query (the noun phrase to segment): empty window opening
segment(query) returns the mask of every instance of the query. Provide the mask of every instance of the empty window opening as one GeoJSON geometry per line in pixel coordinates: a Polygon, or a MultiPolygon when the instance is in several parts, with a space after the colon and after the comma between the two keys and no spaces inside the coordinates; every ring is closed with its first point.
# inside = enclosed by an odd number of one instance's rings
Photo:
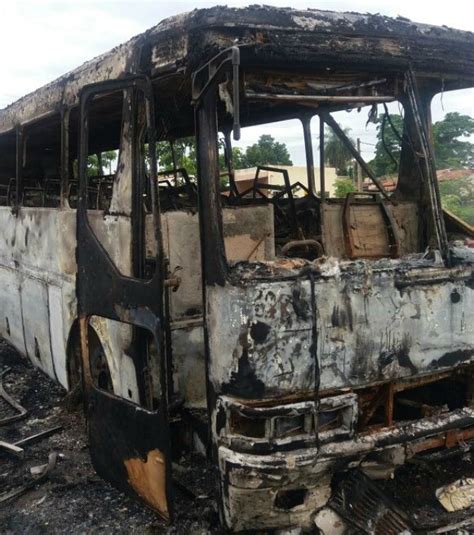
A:
{"type": "Polygon", "coordinates": [[[417,386],[413,384],[397,385],[386,384],[365,389],[358,392],[359,406],[359,418],[358,427],[360,431],[373,427],[389,426],[398,422],[420,419],[435,416],[470,405],[471,375],[467,372],[439,379],[429,378],[419,381],[417,386]]]}
{"type": "MultiPolygon", "coordinates": [[[[162,212],[191,209],[197,209],[196,150],[196,142],[193,136],[172,140],[167,140],[156,142],[156,153],[158,169],[158,183],[160,199],[160,209],[162,212]]],[[[147,192],[147,201],[149,196],[147,192]]]]}
{"type": "Polygon", "coordinates": [[[465,241],[466,230],[462,224],[468,224],[472,230],[474,223],[474,88],[451,91],[444,91],[435,95],[431,102],[432,130],[436,169],[442,206],[445,211],[445,220],[448,237],[451,241],[458,240],[465,241]]]}
{"type": "Polygon", "coordinates": [[[235,410],[231,412],[230,425],[231,432],[240,435],[252,438],[264,438],[266,435],[266,418],[251,418],[246,416],[235,410]]]}
{"type": "MultiPolygon", "coordinates": [[[[88,147],[88,153],[86,165],[87,185],[87,207],[91,210],[99,210],[108,211],[110,207],[118,168],[120,164],[120,149],[122,133],[122,124],[124,104],[124,98],[122,90],[107,95],[94,98],[90,105],[88,113],[89,128],[88,147]]],[[[70,113],[69,128],[69,145],[70,149],[69,160],[70,164],[67,197],[71,207],[76,209],[79,192],[79,180],[78,157],[77,151],[79,130],[79,116],[78,109],[74,108],[70,113]]]]}
{"type": "Polygon", "coordinates": [[[56,207],[60,206],[61,184],[61,118],[59,114],[25,127],[23,133],[23,148],[22,175],[21,179],[22,189],[20,193],[23,205],[33,207],[39,206],[48,207],[56,207]]]}
{"type": "Polygon", "coordinates": [[[0,206],[12,206],[14,203],[16,195],[16,131],[11,131],[0,136],[0,206]]]}

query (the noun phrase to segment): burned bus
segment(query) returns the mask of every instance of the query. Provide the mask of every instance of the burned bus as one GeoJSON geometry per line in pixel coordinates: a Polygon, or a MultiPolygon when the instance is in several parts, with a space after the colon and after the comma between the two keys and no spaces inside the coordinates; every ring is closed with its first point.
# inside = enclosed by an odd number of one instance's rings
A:
{"type": "Polygon", "coordinates": [[[393,468],[424,452],[468,442],[474,438],[472,398],[474,345],[473,250],[466,245],[473,229],[441,209],[431,131],[430,104],[436,94],[474,86],[474,34],[379,16],[252,6],[244,9],[217,7],[175,16],[21,99],[0,111],[0,335],[68,390],[82,383],[92,461],[99,475],[143,501],[166,519],[173,520],[173,462],[184,449],[197,450],[212,460],[218,478],[220,522],[229,530],[311,528],[315,514],[329,502],[333,478],[364,462],[393,468]],[[300,120],[308,176],[300,196],[282,168],[283,185],[271,187],[260,180],[260,168],[246,192],[236,187],[231,143],[245,126],[271,124],[288,119],[300,120]],[[333,116],[336,111],[365,109],[382,114],[390,102],[398,102],[403,114],[397,189],[389,194],[333,116]],[[374,184],[376,191],[349,193],[344,200],[327,196],[324,169],[315,177],[313,117],[318,122],[320,161],[324,162],[324,127],[331,128],[374,184]],[[196,136],[197,177],[182,169],[157,170],[156,143],[177,141],[186,136],[196,136]],[[117,153],[116,170],[90,169],[89,157],[113,150],[117,153]],[[220,138],[225,140],[226,166],[219,158],[220,138]],[[229,188],[223,195],[221,175],[226,174],[229,188]]]}

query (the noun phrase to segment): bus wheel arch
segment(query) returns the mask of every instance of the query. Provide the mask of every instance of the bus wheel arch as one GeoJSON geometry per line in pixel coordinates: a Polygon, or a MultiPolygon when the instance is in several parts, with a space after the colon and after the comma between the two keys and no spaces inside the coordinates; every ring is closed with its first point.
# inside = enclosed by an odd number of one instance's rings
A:
{"type": "MultiPolygon", "coordinates": [[[[88,336],[90,359],[92,377],[95,386],[100,389],[108,392],[113,393],[113,386],[111,374],[103,346],[95,329],[90,325],[88,325],[88,336]]],[[[79,319],[75,319],[69,333],[66,354],[66,362],[68,385],[68,390],[73,390],[77,384],[82,383],[82,364],[79,323],[79,319]]]]}

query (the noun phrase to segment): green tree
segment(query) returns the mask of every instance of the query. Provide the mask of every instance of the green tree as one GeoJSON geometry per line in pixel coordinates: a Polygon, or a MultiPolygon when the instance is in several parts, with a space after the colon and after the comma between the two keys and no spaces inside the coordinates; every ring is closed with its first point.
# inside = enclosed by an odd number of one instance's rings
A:
{"type": "Polygon", "coordinates": [[[446,114],[443,120],[433,124],[434,146],[435,150],[437,169],[454,168],[470,168],[474,167],[474,144],[468,140],[464,139],[474,134],[474,118],[467,115],[462,115],[456,112],[452,112],[446,114]]]}
{"type": "Polygon", "coordinates": [[[377,176],[396,174],[398,170],[400,154],[400,142],[398,137],[391,125],[395,127],[396,131],[401,135],[403,131],[403,118],[398,114],[389,114],[389,120],[385,118],[385,115],[376,119],[377,129],[377,140],[374,159],[370,163],[372,169],[377,176]]]}
{"type": "Polygon", "coordinates": [[[247,167],[253,167],[261,165],[293,165],[287,148],[285,144],[278,142],[270,135],[266,134],[261,135],[257,143],[247,147],[244,160],[240,162],[240,165],[247,167]]]}
{"type": "MultiPolygon", "coordinates": [[[[328,126],[325,130],[324,152],[325,154],[325,164],[328,164],[336,169],[336,175],[345,175],[349,174],[348,169],[349,164],[352,160],[352,156],[350,152],[344,144],[328,126]]],[[[347,137],[353,141],[349,136],[350,128],[344,128],[343,130],[347,137]]]]}
{"type": "Polygon", "coordinates": [[[114,165],[113,165],[118,157],[118,151],[114,150],[100,152],[100,162],[97,154],[89,155],[87,162],[87,174],[92,177],[96,176],[100,176],[102,174],[112,174],[114,165]]]}
{"type": "Polygon", "coordinates": [[[455,180],[444,181],[439,183],[440,194],[443,207],[447,209],[471,225],[474,225],[474,175],[455,180]]]}
{"type": "MultiPolygon", "coordinates": [[[[271,135],[261,135],[257,143],[246,148],[244,152],[240,147],[232,147],[233,165],[234,169],[239,169],[261,165],[292,165],[288,150],[285,144],[276,142],[271,135]]],[[[195,137],[187,137],[175,141],[174,144],[177,168],[184,167],[190,175],[195,175],[197,171],[195,137]]],[[[159,141],[156,146],[156,153],[158,166],[162,170],[171,170],[173,167],[173,157],[169,141],[159,141]]],[[[221,172],[225,172],[227,169],[224,156],[223,145],[221,141],[219,143],[219,163],[221,172]]]]}
{"type": "MultiPolygon", "coordinates": [[[[190,175],[195,175],[197,166],[196,161],[196,146],[194,137],[187,137],[179,139],[174,142],[174,147],[176,159],[176,164],[178,168],[185,168],[190,175]]],[[[167,141],[161,141],[156,144],[156,152],[157,162],[160,170],[169,170],[173,169],[173,157],[170,143],[167,141]]]]}
{"type": "Polygon", "coordinates": [[[351,178],[346,178],[340,177],[335,180],[335,197],[340,198],[345,198],[348,193],[356,191],[354,183],[351,178]]]}
{"type": "MultiPolygon", "coordinates": [[[[442,120],[433,124],[434,149],[437,169],[456,168],[469,168],[474,167],[474,145],[467,138],[474,134],[474,119],[467,115],[462,115],[456,112],[446,113],[442,120]]],[[[370,163],[377,176],[396,173],[398,167],[390,157],[384,147],[382,139],[382,119],[378,118],[376,156],[370,163]]],[[[386,120],[384,132],[385,144],[397,162],[400,155],[400,141],[386,120]]],[[[397,114],[391,114],[389,118],[401,135],[403,128],[403,118],[397,114]]]]}
{"type": "MultiPolygon", "coordinates": [[[[232,149],[232,164],[234,169],[242,169],[247,167],[246,162],[245,155],[241,148],[233,146],[232,149]]],[[[218,144],[219,148],[219,165],[221,173],[226,172],[227,168],[224,151],[224,139],[220,139],[218,144]]]]}
{"type": "Polygon", "coordinates": [[[247,167],[246,157],[244,153],[241,148],[237,147],[232,147],[232,151],[233,165],[234,169],[242,169],[246,167],[247,167]]]}

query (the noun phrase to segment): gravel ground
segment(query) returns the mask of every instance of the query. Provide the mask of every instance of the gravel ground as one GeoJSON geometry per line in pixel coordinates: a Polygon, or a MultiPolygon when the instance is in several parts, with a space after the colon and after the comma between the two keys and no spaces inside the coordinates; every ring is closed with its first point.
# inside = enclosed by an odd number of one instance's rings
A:
{"type": "Polygon", "coordinates": [[[180,460],[180,476],[189,491],[177,489],[175,493],[176,520],[170,528],[150,510],[116,490],[95,473],[91,464],[88,449],[85,423],[80,406],[72,411],[64,390],[20,356],[5,343],[0,341],[0,371],[10,367],[3,381],[5,390],[29,411],[27,417],[16,422],[0,427],[0,440],[14,442],[28,436],[59,425],[64,429],[50,437],[25,447],[25,455],[22,460],[6,453],[0,454],[0,495],[24,484],[32,479],[29,468],[47,463],[49,454],[57,451],[59,455],[57,463],[46,481],[17,498],[0,504],[0,534],[22,534],[103,533],[177,534],[219,532],[212,529],[217,521],[213,496],[212,474],[206,468],[203,472],[203,459],[188,458],[180,460]],[[200,468],[199,473],[193,473],[192,466],[198,464],[200,468]]]}

